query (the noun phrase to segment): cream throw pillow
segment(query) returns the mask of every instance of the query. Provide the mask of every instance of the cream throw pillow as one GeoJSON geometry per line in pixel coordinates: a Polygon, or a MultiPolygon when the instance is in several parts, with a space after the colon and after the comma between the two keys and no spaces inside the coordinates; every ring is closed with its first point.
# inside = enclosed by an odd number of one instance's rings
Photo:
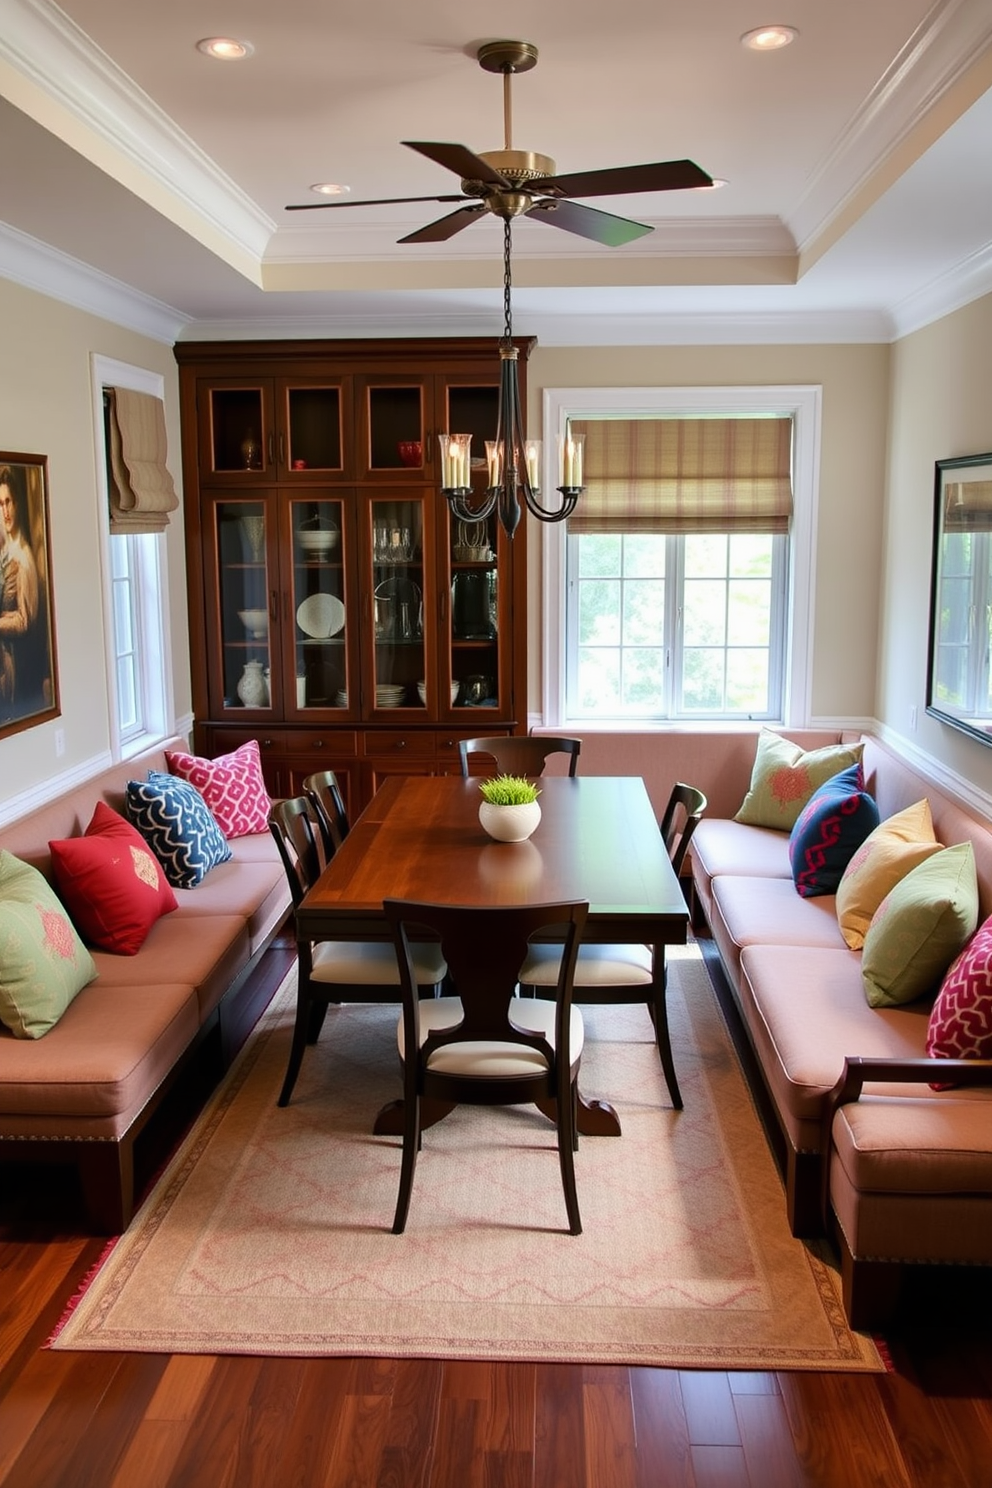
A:
{"type": "Polygon", "coordinates": [[[836,910],[839,926],[847,944],[853,950],[861,949],[874,914],[888,893],[919,864],[941,850],[942,846],[935,838],[929,801],[925,798],[881,822],[852,856],[841,878],[836,895],[836,910]]]}
{"type": "Polygon", "coordinates": [[[791,832],[802,809],[818,788],[833,776],[862,760],[863,744],[832,745],[808,752],[770,729],[763,728],[759,734],[750,787],[735,819],[741,823],[791,832]]]}

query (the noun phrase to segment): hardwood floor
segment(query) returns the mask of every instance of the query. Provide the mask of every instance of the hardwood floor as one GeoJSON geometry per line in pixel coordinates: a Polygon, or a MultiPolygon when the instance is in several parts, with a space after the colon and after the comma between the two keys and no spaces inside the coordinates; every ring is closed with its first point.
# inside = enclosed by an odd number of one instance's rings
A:
{"type": "MultiPolygon", "coordinates": [[[[70,1176],[57,1168],[0,1169],[0,1483],[5,1488],[363,1488],[828,1488],[992,1488],[992,1285],[984,1273],[945,1273],[915,1277],[888,1340],[894,1367],[887,1375],[703,1372],[586,1365],[53,1353],[43,1347],[74,1289],[100,1255],[104,1242],[82,1237],[70,1176]]],[[[177,1105],[149,1142],[143,1161],[149,1179],[190,1112],[177,1105]]]]}

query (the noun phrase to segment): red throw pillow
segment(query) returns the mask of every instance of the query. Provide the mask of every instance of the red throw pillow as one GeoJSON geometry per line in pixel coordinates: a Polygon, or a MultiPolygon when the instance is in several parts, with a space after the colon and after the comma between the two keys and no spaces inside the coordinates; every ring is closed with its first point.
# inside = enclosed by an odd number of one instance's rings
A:
{"type": "MultiPolygon", "coordinates": [[[[992,916],[978,929],[947,971],[930,1015],[926,1047],[928,1055],[934,1058],[992,1058],[992,916]]],[[[930,1083],[935,1090],[952,1088],[952,1082],[930,1083]]]]}
{"type": "Polygon", "coordinates": [[[156,919],[178,907],[175,895],[141,833],[103,802],[97,804],[84,836],[49,843],[53,872],[62,901],[83,938],[101,949],[127,955],[137,954],[156,919]]]}
{"type": "Polygon", "coordinates": [[[199,791],[224,834],[228,839],[268,830],[268,816],[272,804],[264,785],[258,742],[252,739],[231,753],[210,760],[181,752],[166,752],[166,762],[171,773],[189,782],[199,791]]]}

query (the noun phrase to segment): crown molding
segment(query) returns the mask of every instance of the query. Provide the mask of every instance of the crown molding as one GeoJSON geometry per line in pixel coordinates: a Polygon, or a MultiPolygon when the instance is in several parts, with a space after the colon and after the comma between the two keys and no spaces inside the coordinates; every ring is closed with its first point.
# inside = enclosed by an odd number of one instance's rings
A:
{"type": "Polygon", "coordinates": [[[901,173],[895,158],[904,150],[914,159],[989,86],[987,74],[992,50],[992,11],[987,0],[937,0],[913,36],[909,39],[813,174],[796,208],[787,221],[803,259],[815,258],[833,240],[831,228],[856,210],[856,199],[863,194],[873,200],[892,183],[893,171],[901,173]]]}
{"type": "Polygon", "coordinates": [[[929,284],[893,307],[891,311],[894,333],[893,339],[898,339],[920,329],[992,292],[992,243],[945,272],[929,284]]]}
{"type": "Polygon", "coordinates": [[[139,292],[26,234],[0,222],[0,276],[117,325],[145,335],[154,340],[173,345],[189,319],[173,308],[139,292]]]}
{"type": "Polygon", "coordinates": [[[24,112],[254,281],[275,223],[101,50],[50,0],[0,0],[0,92],[24,112]]]}

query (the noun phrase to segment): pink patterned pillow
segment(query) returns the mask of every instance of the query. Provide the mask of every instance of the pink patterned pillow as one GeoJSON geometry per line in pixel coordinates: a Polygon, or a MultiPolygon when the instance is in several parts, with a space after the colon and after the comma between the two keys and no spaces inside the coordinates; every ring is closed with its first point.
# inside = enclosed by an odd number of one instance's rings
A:
{"type": "Polygon", "coordinates": [[[199,791],[224,834],[228,839],[268,830],[268,817],[271,801],[264,784],[257,740],[249,740],[233,752],[211,760],[180,752],[166,752],[167,765],[172,774],[189,782],[199,791]]]}
{"type": "MultiPolygon", "coordinates": [[[[947,971],[930,1015],[926,1047],[928,1056],[935,1058],[992,1058],[992,916],[978,929],[947,971]]],[[[940,1090],[952,1088],[951,1083],[932,1083],[932,1089],[940,1090]]]]}

